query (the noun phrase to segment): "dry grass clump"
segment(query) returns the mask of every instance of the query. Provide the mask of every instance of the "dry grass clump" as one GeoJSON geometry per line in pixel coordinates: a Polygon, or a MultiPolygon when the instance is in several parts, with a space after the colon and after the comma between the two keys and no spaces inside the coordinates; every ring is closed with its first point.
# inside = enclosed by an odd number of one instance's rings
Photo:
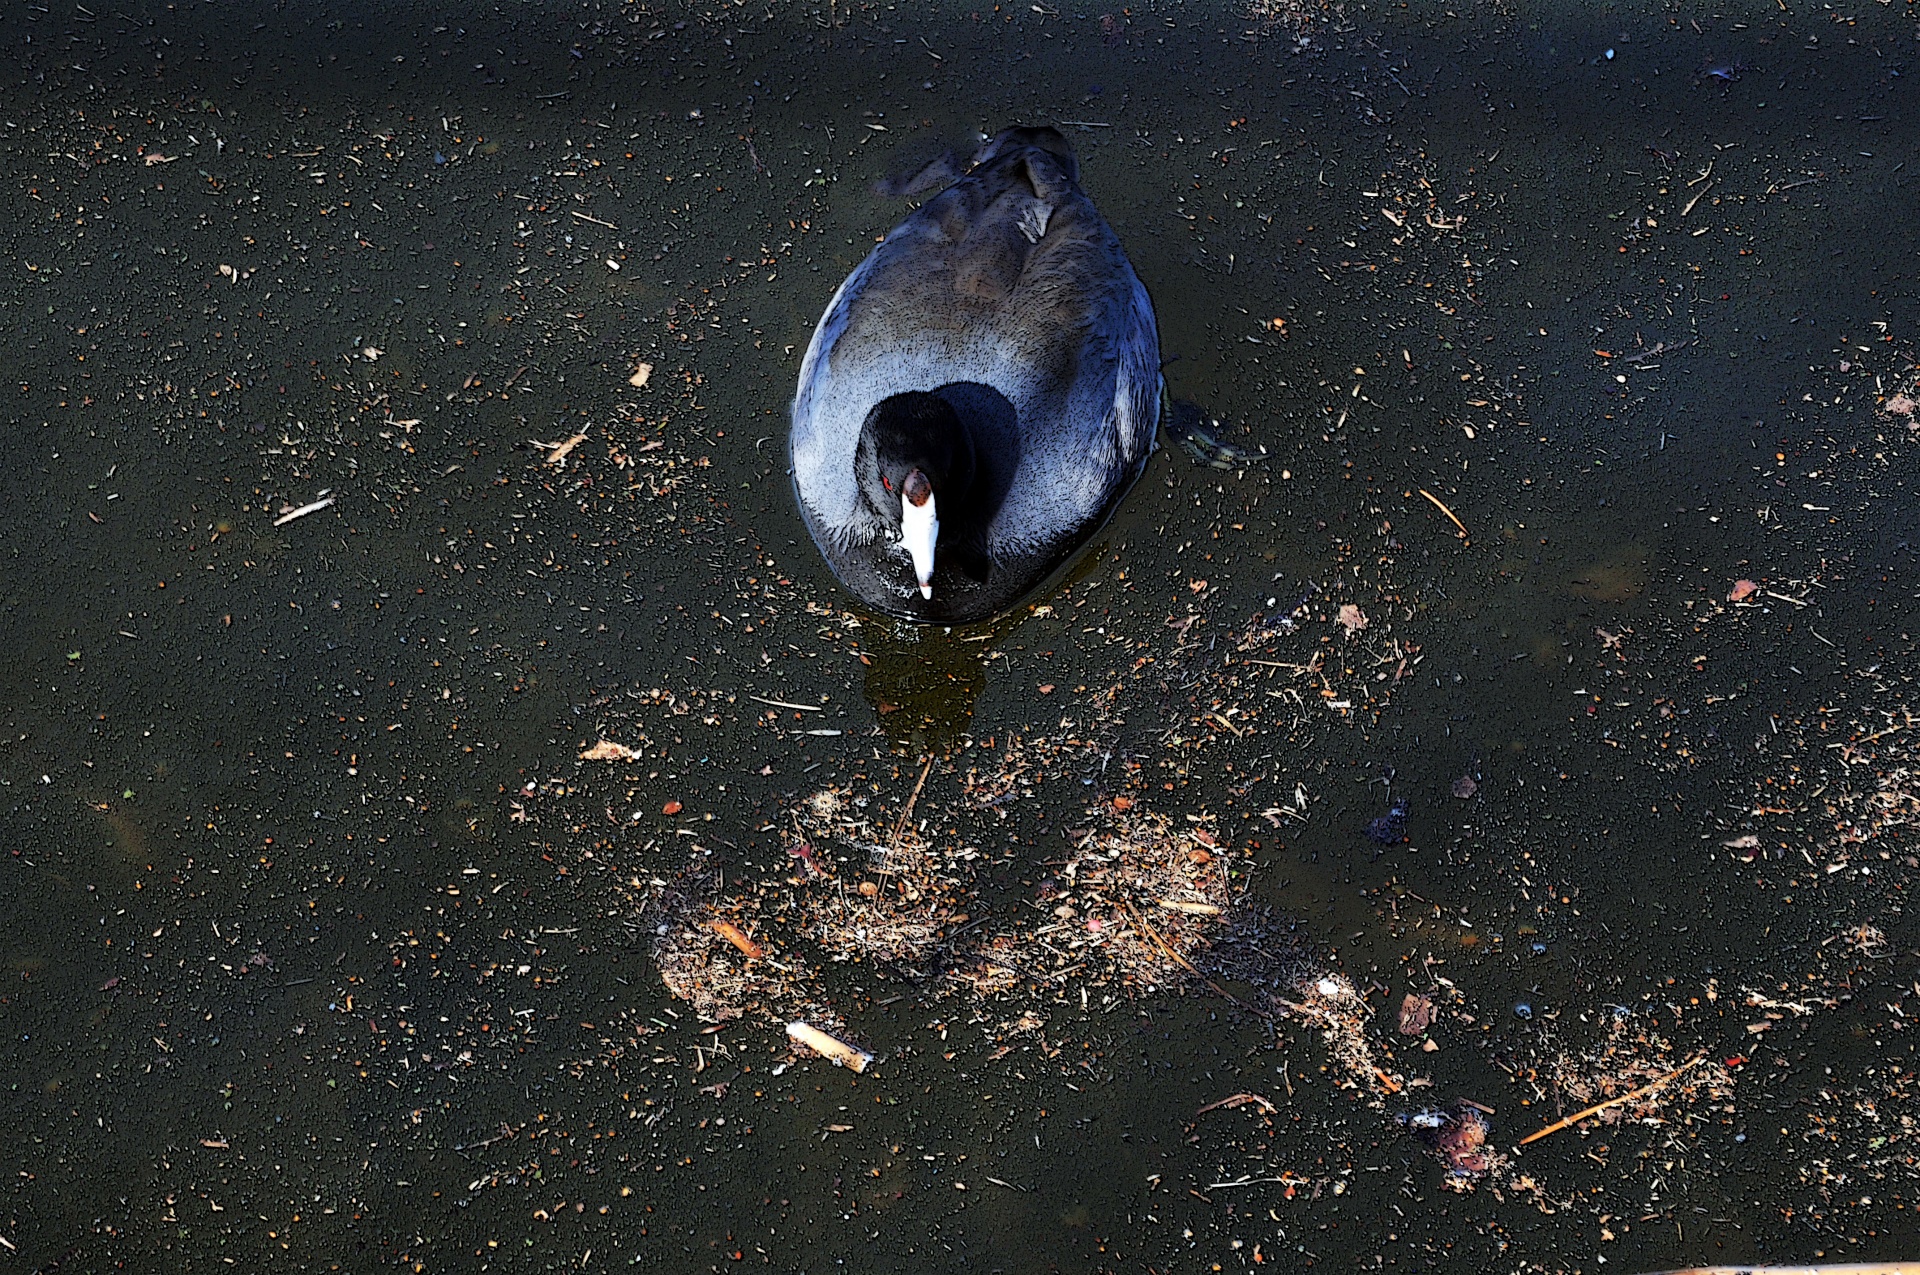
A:
{"type": "Polygon", "coordinates": [[[1257,32],[1284,31],[1298,38],[1297,48],[1306,48],[1306,34],[1319,27],[1340,25],[1345,20],[1341,6],[1331,0],[1250,0],[1245,9],[1245,16],[1255,23],[1257,32]]]}
{"type": "Polygon", "coordinates": [[[1023,917],[974,931],[957,951],[949,980],[979,995],[1010,991],[1023,982],[1058,990],[1074,978],[1131,992],[1183,987],[1205,981],[1197,963],[1245,892],[1244,872],[1197,817],[1184,827],[1165,816],[1144,812],[1125,799],[1125,810],[1109,805],[1095,809],[1096,823],[1079,834],[1074,853],[1038,882],[1023,917]]]}
{"type": "Polygon", "coordinates": [[[1184,825],[1128,802],[1126,810],[1108,806],[1097,811],[1101,823],[1079,838],[1076,854],[1040,885],[1038,902],[1051,919],[1030,932],[1035,956],[1050,955],[1055,966],[1076,969],[1094,964],[1125,985],[1149,989],[1185,984],[1197,971],[1193,958],[1208,945],[1222,918],[1245,891],[1244,872],[1198,816],[1184,825]]]}
{"type": "Polygon", "coordinates": [[[955,947],[946,980],[957,988],[981,996],[1009,993],[1027,984],[1038,990],[1061,990],[1074,981],[1125,995],[1208,988],[1262,1014],[1269,1011],[1232,995],[1217,980],[1251,983],[1263,989],[1291,988],[1312,964],[1290,921],[1248,900],[1248,865],[1213,835],[1208,817],[1191,815],[1183,822],[1139,808],[1130,798],[1094,808],[1092,825],[1078,833],[1073,854],[1037,883],[1022,917],[969,931],[955,947]]]}
{"type": "Polygon", "coordinates": [[[781,839],[794,871],[784,881],[763,879],[723,892],[719,873],[698,863],[657,892],[651,914],[654,956],[669,990],[713,1022],[756,1011],[789,1015],[808,1005],[819,1016],[818,971],[792,952],[797,943],[823,962],[870,962],[936,996],[1002,997],[1023,992],[1057,995],[1075,982],[1121,995],[1209,988],[1260,1014],[1272,1014],[1281,992],[1332,1004],[1312,989],[1313,962],[1289,920],[1247,899],[1248,869],[1243,859],[1216,838],[1207,815],[1177,819],[1145,810],[1128,797],[1099,806],[1066,859],[1053,862],[1032,893],[976,918],[982,904],[970,893],[972,848],[929,844],[904,813],[895,821],[871,821],[857,797],[828,788],[795,804],[781,839]],[[1219,979],[1260,989],[1251,1003],[1226,990],[1219,979]]]}
{"type": "Polygon", "coordinates": [[[1336,1082],[1343,1088],[1370,1093],[1373,1106],[1380,1107],[1385,1096],[1399,1093],[1407,1086],[1404,1078],[1381,1067],[1367,1024],[1373,1014],[1364,997],[1345,975],[1336,973],[1302,976],[1294,985],[1292,996],[1273,996],[1274,1003],[1320,1028],[1331,1062],[1345,1077],[1336,1082]]]}
{"type": "Polygon", "coordinates": [[[1678,1103],[1725,1103],[1733,1094],[1733,1076],[1723,1064],[1708,1058],[1691,1065],[1680,1075],[1673,1074],[1683,1063],[1668,1040],[1649,1029],[1638,1015],[1613,1013],[1600,1040],[1584,1054],[1558,1053],[1543,1069],[1566,1106],[1585,1109],[1641,1091],[1645,1092],[1606,1108],[1587,1119],[1605,1125],[1628,1123],[1656,1115],[1678,1103]]]}
{"type": "Polygon", "coordinates": [[[725,893],[719,872],[699,861],[656,891],[649,904],[654,958],[669,991],[709,1021],[726,1021],[754,1011],[781,1018],[804,1017],[818,1027],[840,1022],[821,1002],[817,970],[791,948],[796,943],[810,944],[815,955],[829,961],[875,961],[916,982],[927,980],[935,950],[951,926],[965,923],[963,864],[978,852],[958,847],[938,856],[905,821],[888,832],[863,817],[863,802],[830,787],[801,800],[789,813],[790,827],[781,840],[794,868],[789,878],[744,881],[725,893]]]}
{"type": "Polygon", "coordinates": [[[1393,611],[1400,600],[1397,594],[1380,593],[1363,603],[1346,594],[1313,586],[1290,608],[1256,613],[1217,642],[1182,646],[1162,662],[1169,691],[1185,700],[1185,709],[1164,732],[1162,742],[1173,748],[1198,748],[1227,736],[1237,740],[1253,735],[1299,737],[1329,721],[1372,722],[1420,661],[1420,648],[1394,635],[1393,611]]]}
{"type": "MultiPolygon", "coordinates": [[[[654,958],[669,991],[709,1022],[729,1021],[750,1014],[804,1021],[845,1040],[821,974],[833,962],[861,962],[919,987],[927,998],[1014,1001],[1001,1035],[1039,1030],[1041,1008],[1079,987],[1082,999],[1099,990],[1105,1001],[1172,991],[1214,993],[1263,1018],[1291,1013],[1321,1031],[1340,1084],[1378,1107],[1407,1083],[1383,1067],[1367,1001],[1344,975],[1330,973],[1292,919],[1249,898],[1250,863],[1216,835],[1210,815],[1167,816],[1124,796],[1094,807],[1066,857],[1049,862],[1029,893],[985,908],[971,892],[974,849],[930,844],[911,822],[911,804],[896,818],[874,818],[858,795],[827,788],[794,804],[780,838],[793,869],[784,879],[764,877],[725,887],[719,872],[701,860],[657,891],[649,913],[654,958]]],[[[1467,1147],[1460,1165],[1479,1167],[1467,1147]]]]}
{"type": "Polygon", "coordinates": [[[670,993],[689,1004],[704,1021],[721,1022],[739,1018],[751,1010],[767,1011],[771,1001],[786,991],[795,973],[805,969],[794,962],[770,959],[764,942],[751,936],[759,926],[753,897],[721,899],[721,875],[711,867],[696,863],[659,890],[649,911],[652,928],[651,954],[670,993]]]}
{"type": "Polygon", "coordinates": [[[927,977],[927,964],[939,942],[954,925],[965,923],[966,862],[977,853],[961,847],[938,854],[903,817],[890,829],[874,826],[844,794],[828,788],[803,801],[792,811],[787,853],[801,863],[809,888],[797,899],[801,931],[835,961],[873,960],[898,966],[917,981],[927,977]]]}
{"type": "Polygon", "coordinates": [[[792,867],[785,879],[762,877],[725,888],[718,872],[700,861],[656,893],[650,915],[655,959],[668,989],[710,1022],[756,1013],[837,1026],[821,975],[834,962],[860,962],[919,987],[926,997],[1014,1000],[1019,1023],[1040,1024],[1036,1009],[1078,989],[1108,1001],[1169,991],[1214,993],[1263,1018],[1291,1013],[1321,1030],[1342,1084],[1378,1104],[1406,1083],[1381,1065],[1365,997],[1342,975],[1330,973],[1294,920],[1249,898],[1251,864],[1216,835],[1211,815],[1168,816],[1126,795],[1093,807],[1065,857],[1048,862],[1028,893],[1004,901],[975,898],[969,846],[929,842],[910,818],[919,787],[898,817],[876,818],[860,795],[828,788],[799,801],[789,810],[780,839],[792,867]]]}

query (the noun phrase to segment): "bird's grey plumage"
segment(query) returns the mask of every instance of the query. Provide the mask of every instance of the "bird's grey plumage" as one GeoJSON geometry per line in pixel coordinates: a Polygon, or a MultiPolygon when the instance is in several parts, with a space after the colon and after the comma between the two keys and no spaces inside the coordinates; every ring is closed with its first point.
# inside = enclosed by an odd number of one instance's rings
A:
{"type": "Polygon", "coordinates": [[[792,410],[791,459],[803,516],[837,574],[868,603],[888,612],[924,620],[977,619],[1004,608],[1050,572],[1104,520],[1152,451],[1161,395],[1157,332],[1150,302],[1115,236],[1076,182],[1076,164],[1064,140],[1051,129],[1014,129],[986,143],[967,172],[899,224],[835,291],[806,353],[792,410]],[[999,473],[1000,498],[984,536],[992,570],[986,582],[942,578],[930,604],[920,601],[902,552],[862,499],[852,463],[863,421],[873,406],[894,394],[931,390],[954,405],[999,473]]]}

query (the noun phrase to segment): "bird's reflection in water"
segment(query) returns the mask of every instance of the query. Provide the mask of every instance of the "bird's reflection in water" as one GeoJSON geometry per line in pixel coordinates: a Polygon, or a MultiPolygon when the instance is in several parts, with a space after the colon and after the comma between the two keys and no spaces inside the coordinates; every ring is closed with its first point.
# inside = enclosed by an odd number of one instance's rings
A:
{"type": "Polygon", "coordinates": [[[880,725],[893,742],[917,752],[945,752],[969,735],[976,702],[986,682],[986,664],[998,633],[983,632],[976,626],[953,630],[876,621],[864,651],[868,658],[864,694],[880,725]]]}
{"type": "Polygon", "coordinates": [[[990,663],[1004,642],[1020,629],[1035,608],[1066,607],[1065,599],[1117,562],[1116,545],[1101,536],[1056,573],[1053,582],[1034,594],[1032,603],[982,624],[951,627],[915,624],[878,617],[869,618],[863,653],[868,657],[864,694],[883,730],[895,744],[917,752],[945,752],[972,735],[976,703],[986,683],[990,663]]]}

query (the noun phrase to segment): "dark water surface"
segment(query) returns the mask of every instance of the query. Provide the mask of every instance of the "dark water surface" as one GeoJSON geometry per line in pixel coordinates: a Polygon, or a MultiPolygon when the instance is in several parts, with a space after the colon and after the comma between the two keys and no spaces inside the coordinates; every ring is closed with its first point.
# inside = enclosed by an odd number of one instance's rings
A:
{"type": "Polygon", "coordinates": [[[126,1],[12,8],[0,68],[8,464],[0,474],[0,761],[5,1264],[22,1269],[1194,1271],[1363,1266],[1635,1271],[1722,1261],[1858,1261],[1917,1253],[1912,1019],[1919,1012],[1908,742],[1914,653],[1913,365],[1916,25],[1906,5],[1350,6],[1304,28],[1211,6],[254,6],[126,1]],[[982,630],[914,633],[854,614],[807,542],[784,475],[784,414],[810,327],[834,286],[903,210],[870,183],[1011,122],[1058,122],[1156,302],[1171,385],[1217,446],[1165,445],[1106,533],[1033,604],[982,630]],[[1121,795],[1178,819],[1204,814],[1262,866],[1254,887],[1368,997],[1390,1090],[1345,1073],[1310,1020],[1255,1017],[1218,998],[1051,989],[975,1004],[862,965],[835,966],[829,994],[882,1062],[861,1077],[791,1053],[778,1024],[753,1017],[711,1034],[661,988],[642,903],[693,856],[749,877],[791,870],[776,833],[794,802],[834,784],[893,819],[932,754],[915,817],[982,850],[981,908],[1017,909],[1088,810],[1121,795]],[[1581,1103],[1566,1077],[1632,1059],[1647,1077],[1705,1056],[1729,1078],[1627,1121],[1513,1144],[1581,1103]],[[1463,1096],[1488,1107],[1504,1165],[1461,1194],[1397,1118],[1463,1096]],[[961,781],[1016,768],[1015,745],[1052,758],[986,807],[961,781]],[[1441,1004],[1426,1037],[1394,1030],[1406,992],[1441,1004]],[[1300,607],[1297,624],[1228,664],[1237,637],[1300,607]],[[626,764],[576,760],[602,736],[642,751],[626,764]],[[1404,838],[1362,835],[1404,798],[1404,838]]]}

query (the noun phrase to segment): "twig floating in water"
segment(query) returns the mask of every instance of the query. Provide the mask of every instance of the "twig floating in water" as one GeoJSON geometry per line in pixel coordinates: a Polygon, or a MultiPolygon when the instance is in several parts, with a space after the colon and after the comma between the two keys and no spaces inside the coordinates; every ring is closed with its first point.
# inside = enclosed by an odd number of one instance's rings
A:
{"type": "Polygon", "coordinates": [[[603,739],[578,754],[579,760],[606,761],[629,761],[641,759],[644,754],[639,750],[611,741],[603,739]]]}
{"type": "Polygon", "coordinates": [[[909,820],[918,797],[930,772],[934,757],[929,753],[922,771],[914,787],[898,821],[889,839],[889,847],[896,843],[909,820]]]}
{"type": "Polygon", "coordinates": [[[1661,1087],[1706,1060],[1706,1056],[1702,1055],[1636,1089],[1594,1105],[1545,1127],[1521,1140],[1517,1145],[1523,1146],[1535,1141],[1608,1109],[1631,1101],[1661,1087]]]}
{"type": "Polygon", "coordinates": [[[277,527],[319,511],[334,504],[336,498],[331,495],[285,512],[272,524],[277,527]]]}
{"type": "Polygon", "coordinates": [[[1450,508],[1430,492],[1422,487],[1418,492],[1443,513],[1458,529],[1463,538],[1470,538],[1469,532],[1461,521],[1450,508]]]}
{"type": "Polygon", "coordinates": [[[1257,1104],[1265,1111],[1270,1113],[1276,1110],[1275,1104],[1263,1096],[1249,1092],[1242,1092],[1206,1105],[1195,1112],[1196,1116],[1218,1109],[1229,1109],[1250,1104],[1257,1104]]]}
{"type": "Polygon", "coordinates": [[[819,712],[824,711],[820,706],[797,703],[772,699],[749,694],[748,698],[775,707],[786,708],[800,711],[819,712]]]}
{"type": "Polygon", "coordinates": [[[562,466],[570,453],[588,437],[584,431],[558,443],[544,443],[537,440],[530,440],[533,446],[539,447],[547,452],[544,463],[556,467],[562,466]]]}

